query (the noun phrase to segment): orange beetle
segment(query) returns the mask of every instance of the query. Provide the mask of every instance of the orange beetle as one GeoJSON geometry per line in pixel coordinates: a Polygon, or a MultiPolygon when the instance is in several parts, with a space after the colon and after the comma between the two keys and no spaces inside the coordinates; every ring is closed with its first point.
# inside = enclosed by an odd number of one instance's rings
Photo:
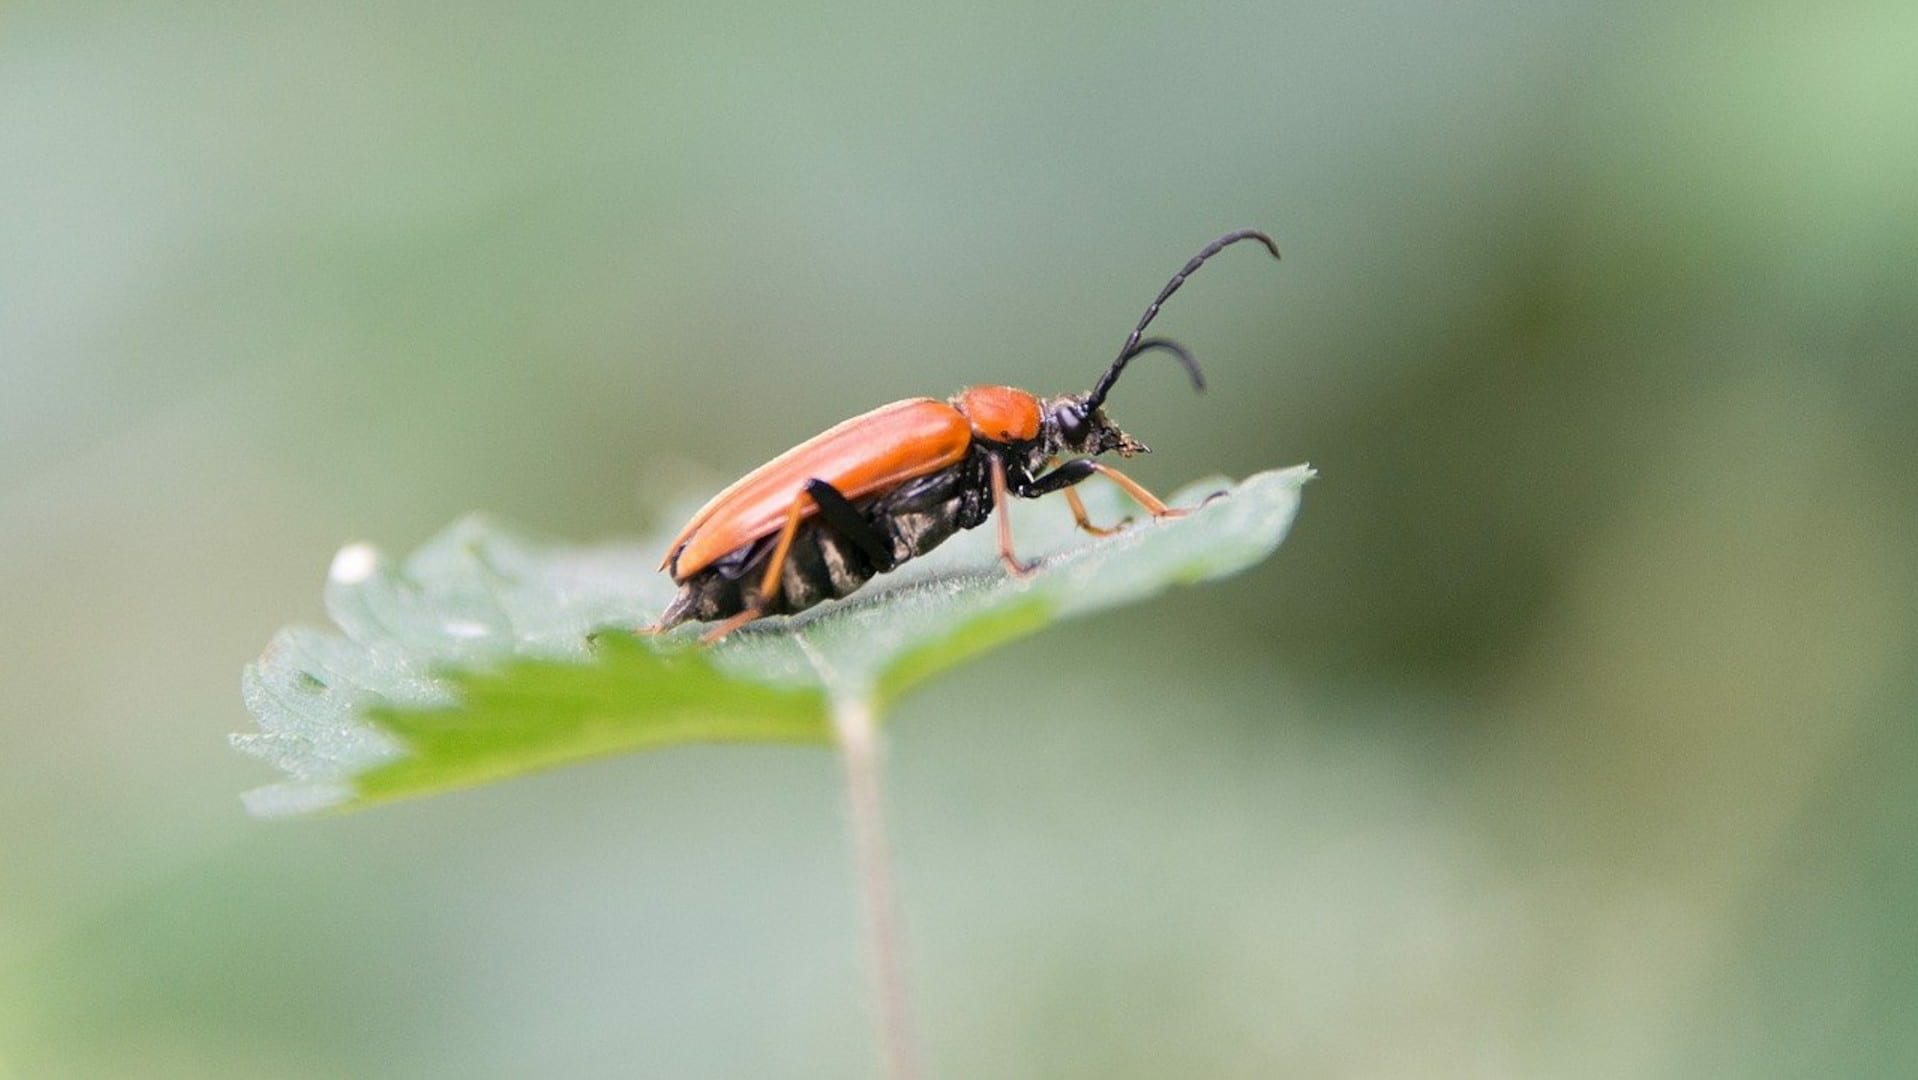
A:
{"type": "Polygon", "coordinates": [[[1144,453],[1148,448],[1113,425],[1101,410],[1107,394],[1130,360],[1150,350],[1166,350],[1184,365],[1198,390],[1205,386],[1197,361],[1183,347],[1163,338],[1141,339],[1163,304],[1202,263],[1232,243],[1255,239],[1278,258],[1276,243],[1261,231],[1240,229],[1203,247],[1161,290],[1091,392],[1043,399],[1011,386],[975,386],[945,401],[922,397],[896,402],[854,417],[794,447],[724,489],[695,514],[669,546],[660,569],[670,572],[681,591],[650,632],[662,631],[685,621],[723,621],[703,637],[713,642],[748,622],[767,615],[799,612],[828,599],[846,596],[872,577],[930,550],[958,531],[979,526],[997,509],[999,554],[1011,574],[1029,572],[1015,556],[1004,504],[1009,494],[1030,498],[1063,491],[1079,527],[1100,536],[1115,530],[1093,526],[1072,486],[1095,473],[1109,477],[1156,518],[1181,515],[1131,479],[1088,455],[1052,467],[1063,454],[1144,453]]]}

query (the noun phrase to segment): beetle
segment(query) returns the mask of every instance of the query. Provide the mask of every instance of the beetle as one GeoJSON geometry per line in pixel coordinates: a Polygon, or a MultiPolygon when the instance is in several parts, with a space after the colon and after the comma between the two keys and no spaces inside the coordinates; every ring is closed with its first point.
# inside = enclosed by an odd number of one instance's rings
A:
{"type": "Polygon", "coordinates": [[[929,397],[901,400],[851,418],[781,454],[727,487],[697,511],[668,546],[660,566],[681,589],[649,633],[659,633],[687,621],[719,622],[702,637],[709,644],[760,617],[799,612],[857,589],[871,578],[929,551],[960,530],[980,526],[997,510],[998,552],[1009,574],[1022,577],[1033,569],[1015,557],[1006,506],[1008,495],[1032,498],[1063,491],[1078,527],[1097,536],[1118,531],[1093,525],[1073,485],[1097,473],[1113,481],[1156,519],[1184,515],[1094,456],[1114,451],[1127,458],[1149,448],[1111,423],[1102,409],[1108,393],[1130,361],[1148,352],[1165,351],[1183,365],[1198,391],[1206,384],[1192,353],[1170,339],[1142,337],[1169,297],[1206,261],[1232,244],[1251,239],[1279,258],[1276,243],[1264,232],[1248,229],[1231,232],[1207,244],[1167,282],[1127,338],[1113,362],[1089,392],[1044,398],[1009,386],[972,386],[943,401],[929,397]]]}

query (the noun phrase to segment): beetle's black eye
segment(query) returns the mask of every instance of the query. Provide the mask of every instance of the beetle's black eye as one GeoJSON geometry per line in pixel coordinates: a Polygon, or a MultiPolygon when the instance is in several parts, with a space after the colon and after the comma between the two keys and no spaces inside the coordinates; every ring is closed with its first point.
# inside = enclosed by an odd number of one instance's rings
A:
{"type": "Polygon", "coordinates": [[[1058,413],[1058,422],[1061,435],[1067,444],[1075,446],[1082,445],[1087,435],[1085,413],[1075,406],[1063,406],[1058,413]]]}

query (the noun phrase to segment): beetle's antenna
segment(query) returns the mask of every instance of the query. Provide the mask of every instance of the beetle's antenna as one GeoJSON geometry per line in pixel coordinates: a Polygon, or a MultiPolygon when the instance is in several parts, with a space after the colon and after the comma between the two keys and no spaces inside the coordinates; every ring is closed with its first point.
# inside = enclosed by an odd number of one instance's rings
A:
{"type": "Polygon", "coordinates": [[[1174,355],[1186,369],[1192,380],[1195,389],[1202,392],[1206,387],[1205,379],[1196,358],[1183,346],[1169,339],[1155,337],[1142,340],[1134,344],[1129,351],[1118,358],[1086,399],[1086,409],[1091,410],[1101,406],[1108,391],[1132,358],[1153,350],[1164,350],[1174,355]]]}
{"type": "MultiPolygon", "coordinates": [[[[1155,319],[1163,305],[1184,283],[1187,278],[1209,259],[1225,248],[1240,241],[1249,239],[1258,241],[1277,259],[1281,255],[1273,239],[1259,230],[1244,229],[1226,234],[1208,244],[1186,263],[1182,269],[1172,277],[1149,306],[1121,349],[1113,364],[1097,383],[1087,399],[1090,407],[1098,408],[1120,373],[1131,358],[1151,347],[1166,347],[1161,339],[1151,339],[1155,346],[1146,346],[1141,340],[1144,330],[1155,319]]],[[[1180,356],[1200,388],[1204,386],[1195,362],[1182,348],[1175,352],[1180,356]]]]}

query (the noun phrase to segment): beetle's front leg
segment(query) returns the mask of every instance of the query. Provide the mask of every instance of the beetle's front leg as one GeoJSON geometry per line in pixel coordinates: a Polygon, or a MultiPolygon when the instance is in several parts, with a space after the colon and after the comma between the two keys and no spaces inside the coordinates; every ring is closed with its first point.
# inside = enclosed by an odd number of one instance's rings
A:
{"type": "MultiPolygon", "coordinates": [[[[1120,532],[1130,519],[1123,519],[1113,527],[1103,527],[1095,525],[1091,522],[1085,504],[1074,487],[1066,486],[1062,491],[1078,528],[1097,537],[1109,536],[1120,532]]],[[[1048,467],[1056,467],[1058,463],[1056,458],[1048,461],[1048,467]]],[[[1085,470],[1086,475],[1090,470],[1085,470]]]]}
{"type": "Polygon", "coordinates": [[[1062,492],[1079,529],[1096,537],[1105,537],[1119,533],[1130,521],[1129,517],[1110,527],[1097,526],[1090,521],[1087,509],[1076,489],[1068,487],[1062,492]]]}
{"type": "MultiPolygon", "coordinates": [[[[1190,510],[1170,507],[1128,476],[1094,459],[1083,458],[1070,461],[1026,484],[1018,494],[1033,498],[1059,491],[1072,495],[1070,488],[1095,473],[1105,476],[1116,484],[1156,518],[1185,516],[1190,510]]],[[[1084,518],[1082,502],[1074,511],[1081,527],[1096,531],[1084,518]]]]}
{"type": "Polygon", "coordinates": [[[1191,513],[1190,509],[1170,507],[1137,482],[1115,469],[1100,462],[1092,461],[1093,470],[1113,481],[1156,518],[1173,518],[1186,516],[1191,513]]]}

